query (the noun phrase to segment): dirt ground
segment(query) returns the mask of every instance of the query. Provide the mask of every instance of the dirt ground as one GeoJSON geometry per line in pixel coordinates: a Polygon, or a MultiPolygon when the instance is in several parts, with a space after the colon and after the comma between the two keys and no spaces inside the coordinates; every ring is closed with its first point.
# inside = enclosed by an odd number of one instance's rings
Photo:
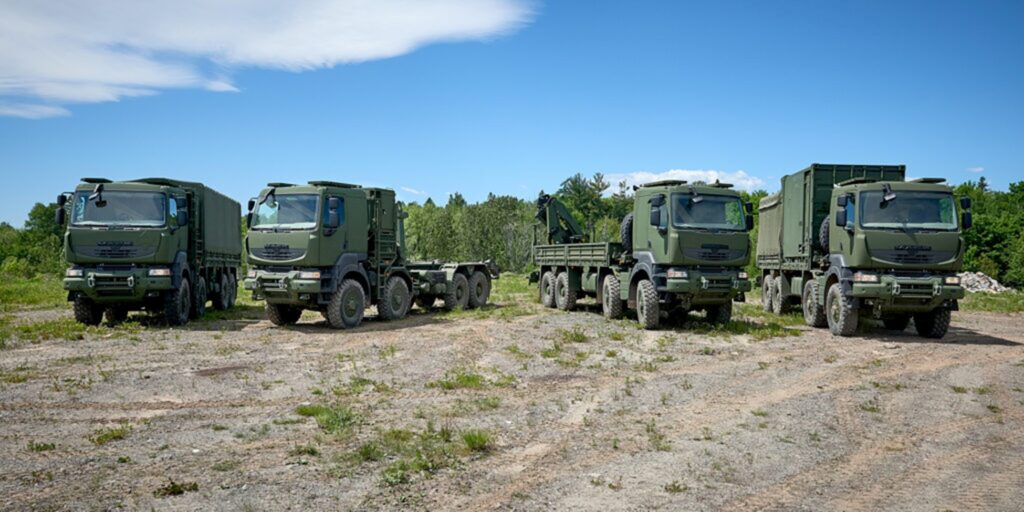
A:
{"type": "MultiPolygon", "coordinates": [[[[292,329],[274,328],[254,305],[241,308],[234,319],[199,322],[181,330],[161,327],[87,335],[85,339],[11,343],[0,354],[0,508],[14,510],[365,510],[388,509],[475,510],[1024,510],[1024,316],[957,312],[948,338],[937,341],[875,329],[845,340],[797,325],[790,335],[761,340],[722,332],[699,334],[679,327],[652,332],[637,330],[634,322],[605,320],[593,309],[566,314],[545,310],[523,299],[520,304],[500,304],[483,314],[416,313],[401,322],[368,321],[355,331],[332,331],[314,314],[292,329]],[[401,458],[424,460],[408,439],[441,439],[442,464],[402,466],[401,458]],[[296,414],[302,404],[340,406],[352,414],[334,423],[296,414]],[[475,429],[489,433],[488,446],[468,449],[459,436],[475,429]],[[397,437],[406,447],[380,453],[360,448],[397,437]]],[[[61,310],[23,313],[20,321],[69,316],[61,310]]],[[[764,321],[748,307],[750,324],[764,321]]]]}

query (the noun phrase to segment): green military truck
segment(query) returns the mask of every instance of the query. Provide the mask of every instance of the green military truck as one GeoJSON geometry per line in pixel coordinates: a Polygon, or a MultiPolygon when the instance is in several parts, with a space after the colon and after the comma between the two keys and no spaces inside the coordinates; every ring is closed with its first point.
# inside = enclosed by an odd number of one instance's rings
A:
{"type": "Polygon", "coordinates": [[[814,164],[800,171],[782,178],[780,191],[761,200],[756,264],[761,271],[762,299],[765,310],[780,314],[790,305],[799,301],[807,324],[816,327],[828,326],[833,335],[850,336],[856,331],[861,314],[880,319],[888,329],[903,331],[913,317],[917,332],[924,337],[942,338],[948,330],[951,312],[965,295],[957,276],[963,260],[964,244],[961,230],[971,227],[970,198],[961,198],[959,216],[952,190],[939,179],[928,178],[905,181],[905,165],[844,165],[814,164]]]}
{"type": "Polygon", "coordinates": [[[353,328],[361,323],[366,307],[376,304],[379,318],[386,320],[401,319],[407,315],[413,302],[425,310],[441,300],[445,309],[481,307],[487,303],[493,279],[498,278],[498,268],[491,261],[456,263],[407,261],[405,253],[404,220],[406,216],[391,189],[369,188],[329,181],[312,181],[305,185],[272,182],[254,199],[249,201],[247,251],[250,269],[244,284],[256,299],[265,300],[267,316],[276,325],[295,324],[304,310],[319,310],[332,328],[353,328]]]}
{"type": "Polygon", "coordinates": [[[546,244],[533,246],[533,259],[539,270],[530,278],[539,281],[540,301],[546,306],[571,311],[580,296],[594,296],[608,318],[621,318],[627,307],[636,310],[639,323],[646,329],[655,329],[661,321],[662,312],[679,317],[692,310],[705,310],[710,321],[725,323],[731,319],[733,300],[743,300],[751,286],[743,266],[750,260],[748,231],[752,228],[751,205],[743,203],[739,194],[727,184],[688,184],[684,181],[659,181],[635,187],[634,207],[621,224],[621,243],[587,243],[587,236],[565,207],[555,198],[542,194],[537,202],[539,220],[546,229],[546,244]]]}
{"type": "Polygon", "coordinates": [[[207,302],[211,301],[216,309],[223,310],[233,306],[237,291],[237,280],[241,258],[241,211],[238,203],[201,184],[162,178],[151,178],[117,182],[100,178],[84,178],[75,192],[58,196],[57,222],[62,225],[70,218],[64,237],[64,253],[69,265],[62,283],[74,308],[75,319],[83,324],[97,325],[105,314],[109,323],[123,320],[132,309],[157,312],[171,325],[181,325],[204,314],[207,302]]]}

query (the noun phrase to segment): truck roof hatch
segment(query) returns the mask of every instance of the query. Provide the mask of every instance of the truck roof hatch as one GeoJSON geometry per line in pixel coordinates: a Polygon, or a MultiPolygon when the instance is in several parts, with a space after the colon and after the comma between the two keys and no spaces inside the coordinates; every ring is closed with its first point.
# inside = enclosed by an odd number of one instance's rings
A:
{"type": "Polygon", "coordinates": [[[314,186],[325,187],[348,188],[362,188],[358,185],[332,181],[318,180],[316,181],[309,181],[308,184],[314,186]]]}
{"type": "Polygon", "coordinates": [[[93,184],[108,183],[112,183],[112,181],[108,179],[104,178],[89,177],[81,178],[81,182],[93,184]]]}
{"type": "Polygon", "coordinates": [[[874,183],[878,181],[877,179],[864,177],[858,177],[850,179],[841,182],[836,185],[839,187],[851,185],[870,183],[874,183]]]}
{"type": "Polygon", "coordinates": [[[947,182],[945,178],[918,178],[910,181],[910,182],[915,183],[935,184],[947,182]]]}

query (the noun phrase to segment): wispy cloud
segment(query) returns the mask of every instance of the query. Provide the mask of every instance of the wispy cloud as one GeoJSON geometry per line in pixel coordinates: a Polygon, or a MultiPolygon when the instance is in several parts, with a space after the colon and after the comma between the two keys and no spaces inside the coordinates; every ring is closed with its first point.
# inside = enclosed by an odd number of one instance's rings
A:
{"type": "Polygon", "coordinates": [[[734,184],[737,188],[748,191],[764,188],[765,184],[762,179],[752,176],[741,170],[735,171],[674,169],[657,173],[645,171],[631,172],[632,173],[607,174],[606,179],[613,184],[613,190],[618,182],[625,180],[628,186],[637,185],[654,181],[665,180],[683,180],[691,182],[700,181],[711,183],[717,181],[734,184]]]}
{"type": "Polygon", "coordinates": [[[514,31],[533,18],[532,0],[173,0],[74,0],[63,2],[28,0],[6,0],[0,16],[0,115],[36,118],[59,116],[70,113],[61,105],[114,101],[127,97],[151,95],[168,88],[197,88],[217,92],[237,92],[229,74],[238,68],[255,67],[297,72],[399,56],[431,43],[485,39],[514,31]]]}
{"type": "Polygon", "coordinates": [[[974,167],[970,167],[966,168],[966,171],[973,173],[979,174],[984,172],[985,168],[980,166],[976,166],[974,167]]]}
{"type": "Polygon", "coordinates": [[[404,187],[400,187],[400,190],[407,193],[415,195],[423,196],[427,195],[427,193],[413,188],[402,186],[404,187]]]}

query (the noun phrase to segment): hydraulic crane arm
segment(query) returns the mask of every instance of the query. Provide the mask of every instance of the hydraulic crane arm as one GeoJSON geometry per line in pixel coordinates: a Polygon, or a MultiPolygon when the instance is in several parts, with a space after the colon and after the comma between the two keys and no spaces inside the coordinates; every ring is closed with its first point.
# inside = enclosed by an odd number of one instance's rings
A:
{"type": "Polygon", "coordinates": [[[576,243],[585,241],[585,232],[572,216],[567,207],[556,198],[546,194],[541,194],[537,201],[537,211],[536,218],[545,225],[547,233],[547,244],[553,244],[576,243]]]}

